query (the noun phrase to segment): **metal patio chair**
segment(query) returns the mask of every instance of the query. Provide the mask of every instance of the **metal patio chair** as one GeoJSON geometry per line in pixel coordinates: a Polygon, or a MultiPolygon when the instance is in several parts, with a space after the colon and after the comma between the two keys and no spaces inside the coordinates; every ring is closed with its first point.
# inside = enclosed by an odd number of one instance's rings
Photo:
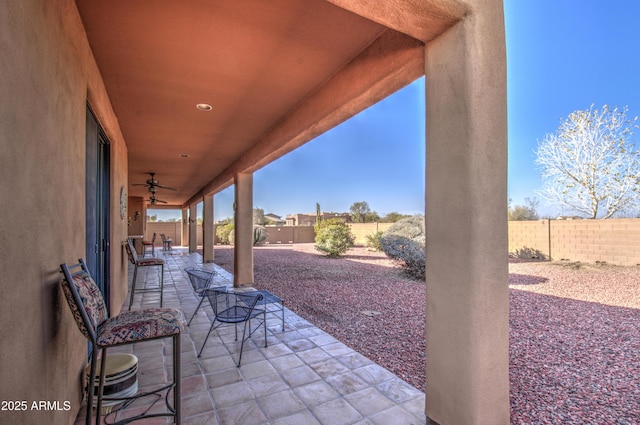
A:
{"type": "Polygon", "coordinates": [[[128,238],[125,244],[125,248],[130,262],[134,265],[134,269],[133,280],[130,291],[130,300],[128,309],[130,310],[132,305],[135,292],[160,292],[160,307],[162,307],[163,301],[164,271],[164,260],[160,258],[139,258],[133,244],[132,240],[128,238]],[[154,266],[161,266],[161,275],[159,288],[144,288],[136,289],[138,267],[152,267],[154,266]]]}
{"type": "Polygon", "coordinates": [[[263,309],[255,309],[256,304],[263,299],[263,295],[256,291],[238,292],[228,292],[215,288],[205,290],[205,295],[209,301],[214,313],[214,318],[208,333],[198,354],[199,358],[212,331],[225,324],[233,324],[235,328],[235,341],[238,341],[238,324],[243,324],[243,331],[238,362],[236,366],[240,368],[244,344],[245,342],[262,323],[264,330],[264,346],[267,347],[266,311],[263,309]],[[250,320],[258,317],[262,316],[260,324],[255,329],[251,330],[250,320]],[[222,310],[219,305],[219,299],[225,297],[225,306],[222,310]],[[249,331],[247,335],[247,327],[249,327],[249,331]]]}
{"type": "Polygon", "coordinates": [[[91,343],[91,355],[89,376],[87,380],[87,402],[86,425],[90,425],[91,421],[98,354],[101,354],[100,374],[98,383],[95,425],[101,424],[102,404],[103,400],[126,402],[152,395],[157,399],[165,392],[166,412],[146,411],[139,415],[127,418],[115,423],[123,424],[149,417],[171,416],[176,424],[180,424],[180,336],[185,327],[185,317],[181,310],[170,308],[151,308],[125,312],[109,318],[102,294],[90,275],[83,259],[77,264],[70,266],[63,264],[59,265],[65,278],[60,283],[76,323],[82,333],[91,343]],[[124,398],[103,397],[107,354],[107,349],[113,347],[169,337],[172,338],[173,354],[173,381],[154,390],[124,398]],[[169,401],[169,394],[173,389],[173,407],[169,401]]]}
{"type": "Polygon", "coordinates": [[[172,239],[167,237],[166,236],[164,233],[160,233],[160,235],[163,245],[163,251],[171,251],[172,249],[172,239]]]}
{"type": "MultiPolygon", "coordinates": [[[[185,269],[196,296],[200,298],[200,300],[192,316],[186,325],[189,326],[206,297],[205,292],[206,289],[211,289],[214,283],[213,278],[217,273],[213,270],[209,270],[194,268],[189,268],[185,269]]],[[[226,291],[226,285],[219,285],[215,287],[222,291],[226,291]]]]}
{"type": "Polygon", "coordinates": [[[151,247],[151,257],[155,256],[155,246],[156,234],[154,231],[151,241],[148,241],[142,240],[142,246],[143,250],[142,255],[144,259],[145,255],[146,257],[147,247],[151,247]]]}

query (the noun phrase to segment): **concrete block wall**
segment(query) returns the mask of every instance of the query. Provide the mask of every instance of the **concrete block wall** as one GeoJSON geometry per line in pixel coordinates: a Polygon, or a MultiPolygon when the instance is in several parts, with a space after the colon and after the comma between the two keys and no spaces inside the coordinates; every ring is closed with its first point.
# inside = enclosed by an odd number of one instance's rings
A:
{"type": "Polygon", "coordinates": [[[640,264],[640,219],[610,219],[608,220],[552,220],[550,229],[553,260],[559,260],[563,259],[590,262],[603,262],[627,266],[640,264]]]}
{"type": "Polygon", "coordinates": [[[550,248],[549,220],[538,220],[534,221],[508,221],[508,230],[509,253],[520,258],[532,258],[549,259],[551,255],[550,248]]]}
{"type": "MultiPolygon", "coordinates": [[[[166,237],[171,239],[174,246],[182,246],[181,233],[182,222],[146,222],[145,240],[151,240],[153,233],[157,233],[156,242],[156,246],[162,247],[162,241],[159,233],[164,233],[166,237]]],[[[198,229],[199,240],[201,240],[202,234],[201,226],[199,224],[198,229]]]]}
{"type": "Polygon", "coordinates": [[[271,244],[281,244],[304,243],[313,243],[315,239],[315,232],[313,226],[267,226],[268,236],[266,243],[271,244]]]}
{"type": "MultiPolygon", "coordinates": [[[[313,243],[315,240],[315,233],[314,226],[266,226],[269,234],[267,241],[270,244],[305,243],[313,243]]],[[[348,223],[355,238],[356,245],[366,245],[366,237],[378,231],[383,231],[390,227],[392,223],[348,223]]]]}
{"type": "MultiPolygon", "coordinates": [[[[266,226],[268,233],[267,244],[313,243],[315,239],[315,231],[313,226],[266,226]]],[[[174,247],[183,245],[181,238],[181,222],[146,222],[145,240],[151,240],[153,233],[157,232],[156,246],[161,248],[162,244],[159,234],[164,233],[167,237],[172,239],[174,247]]],[[[390,227],[393,223],[350,223],[349,225],[356,240],[356,245],[366,245],[366,237],[378,231],[384,231],[390,227]]],[[[202,245],[202,225],[198,224],[197,233],[197,245],[202,245]]]]}
{"type": "Polygon", "coordinates": [[[384,231],[390,227],[394,223],[349,223],[349,226],[353,235],[355,236],[355,244],[362,246],[366,245],[367,241],[367,236],[371,235],[379,231],[384,231]]]}
{"type": "MultiPolygon", "coordinates": [[[[509,253],[517,257],[592,262],[603,262],[627,266],[640,264],[640,219],[611,219],[607,220],[556,220],[512,221],[508,222],[509,246],[509,253]]],[[[269,233],[267,244],[313,243],[315,238],[314,226],[266,226],[269,233]]],[[[183,245],[181,238],[181,222],[158,222],[146,224],[145,239],[150,240],[154,231],[158,234],[155,246],[162,247],[159,233],[163,233],[172,240],[175,246],[183,245]]],[[[392,223],[349,223],[350,228],[356,239],[356,245],[366,245],[366,237],[378,231],[384,231],[390,227],[392,223]]],[[[197,244],[202,246],[202,226],[198,224],[197,237],[197,244]]]]}
{"type": "Polygon", "coordinates": [[[631,266],[640,264],[640,219],[583,220],[559,220],[513,221],[509,222],[509,252],[514,255],[526,258],[528,253],[541,253],[543,259],[591,262],[604,262],[618,265],[631,266]]]}

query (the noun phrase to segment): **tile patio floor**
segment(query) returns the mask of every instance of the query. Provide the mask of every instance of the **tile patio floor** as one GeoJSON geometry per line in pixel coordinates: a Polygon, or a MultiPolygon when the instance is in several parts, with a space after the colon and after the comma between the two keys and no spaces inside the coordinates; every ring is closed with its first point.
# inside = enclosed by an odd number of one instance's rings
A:
{"type": "MultiPolygon", "coordinates": [[[[245,343],[241,368],[236,367],[239,345],[234,339],[232,326],[225,326],[212,332],[200,358],[196,357],[211,324],[211,309],[206,299],[193,321],[181,336],[181,383],[182,423],[188,425],[320,425],[396,425],[425,424],[424,394],[383,368],[348,347],[307,321],[285,308],[285,328],[283,332],[280,314],[269,314],[267,320],[268,347],[264,348],[264,334],[258,331],[245,343]]],[[[156,256],[166,259],[163,306],[183,309],[188,320],[198,304],[184,269],[191,266],[218,271],[216,278],[221,284],[232,284],[232,276],[214,264],[202,264],[201,254],[186,252],[185,248],[174,248],[171,253],[156,250],[156,256]]],[[[171,375],[171,338],[109,350],[109,352],[131,352],[139,358],[138,371],[139,390],[143,391],[168,381],[171,375]]],[[[136,293],[132,309],[159,306],[159,292],[136,293]]],[[[153,287],[159,280],[159,268],[147,267],[139,270],[138,281],[153,287]]],[[[164,417],[135,422],[143,424],[164,424],[172,422],[164,417]]],[[[110,422],[141,408],[137,402],[110,422]]],[[[79,414],[76,424],[84,423],[84,407],[79,414]]],[[[131,283],[133,266],[128,276],[131,283]]]]}

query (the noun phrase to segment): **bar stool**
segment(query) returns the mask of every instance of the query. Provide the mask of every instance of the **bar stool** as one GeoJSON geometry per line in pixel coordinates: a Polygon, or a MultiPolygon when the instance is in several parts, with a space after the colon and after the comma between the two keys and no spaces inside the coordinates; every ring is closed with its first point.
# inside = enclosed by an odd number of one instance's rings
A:
{"type": "Polygon", "coordinates": [[[160,292],[160,307],[162,307],[163,301],[164,270],[164,265],[165,263],[163,259],[154,257],[152,258],[139,258],[131,240],[132,239],[127,239],[125,246],[129,261],[134,265],[134,274],[130,294],[129,311],[131,308],[135,292],[160,292]],[[137,289],[136,287],[138,267],[152,267],[155,266],[161,266],[161,276],[159,288],[143,288],[137,289]]]}
{"type": "Polygon", "coordinates": [[[64,278],[60,283],[76,323],[82,333],[91,343],[91,360],[87,382],[87,402],[86,425],[90,425],[91,420],[98,354],[101,354],[100,372],[98,382],[95,425],[99,425],[101,421],[103,400],[115,400],[124,402],[151,395],[158,396],[165,391],[166,412],[151,413],[145,412],[132,418],[127,418],[115,423],[123,424],[149,417],[173,417],[176,424],[180,424],[180,336],[185,327],[185,317],[181,310],[170,308],[152,308],[125,312],[109,318],[102,294],[87,270],[84,260],[80,259],[78,264],[70,266],[64,264],[60,265],[64,278]],[[104,389],[107,353],[108,348],[168,337],[172,338],[173,358],[173,381],[152,391],[124,398],[103,397],[104,389]],[[173,406],[169,401],[169,394],[173,389],[173,406]]]}

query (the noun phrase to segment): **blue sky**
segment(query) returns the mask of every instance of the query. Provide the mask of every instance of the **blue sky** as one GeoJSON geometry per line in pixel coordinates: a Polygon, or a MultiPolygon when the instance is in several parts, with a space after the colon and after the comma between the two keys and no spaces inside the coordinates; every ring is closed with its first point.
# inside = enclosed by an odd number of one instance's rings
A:
{"type": "Polygon", "coordinates": [[[574,111],[588,109],[592,103],[598,108],[606,104],[613,106],[628,106],[628,117],[640,116],[640,54],[638,47],[640,40],[640,0],[506,0],[504,4],[507,42],[509,152],[509,195],[513,200],[512,205],[523,205],[526,197],[540,199],[540,213],[558,213],[557,209],[545,206],[543,201],[535,192],[541,188],[539,173],[534,164],[537,142],[558,128],[560,121],[574,111]]]}
{"type": "MultiPolygon", "coordinates": [[[[522,205],[527,197],[540,199],[540,214],[558,214],[535,193],[541,188],[539,173],[534,164],[537,141],[556,130],[561,120],[576,110],[607,105],[629,106],[628,117],[640,116],[640,0],[504,0],[507,49],[507,74],[509,145],[509,193],[513,205],[522,205]]],[[[282,216],[294,213],[314,212],[317,201],[324,211],[345,212],[354,202],[367,201],[371,209],[383,215],[392,211],[409,214],[423,213],[424,209],[425,117],[424,82],[422,78],[346,122],[260,170],[254,174],[254,207],[282,216]]],[[[232,216],[233,187],[215,195],[215,218],[220,219],[232,216]]]]}

